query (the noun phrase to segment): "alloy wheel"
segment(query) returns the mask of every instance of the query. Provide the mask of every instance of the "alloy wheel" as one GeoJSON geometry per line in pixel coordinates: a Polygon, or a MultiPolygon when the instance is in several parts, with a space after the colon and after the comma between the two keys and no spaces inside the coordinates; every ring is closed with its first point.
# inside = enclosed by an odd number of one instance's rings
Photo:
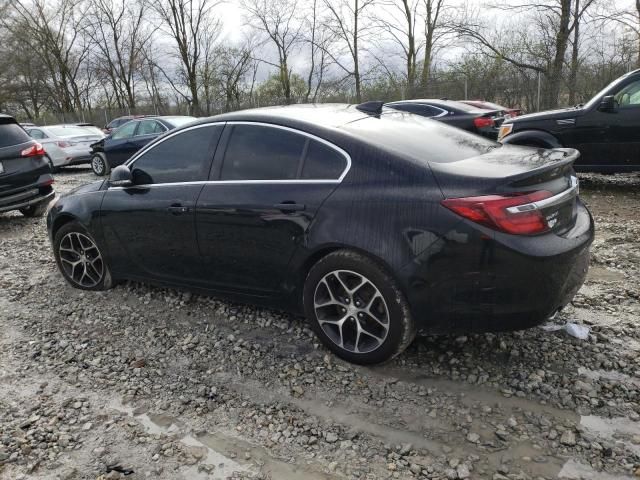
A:
{"type": "Polygon", "coordinates": [[[61,265],[68,278],[78,285],[87,288],[91,288],[97,285],[102,281],[104,274],[104,263],[100,252],[94,241],[86,235],[79,232],[69,232],[64,236],[60,242],[58,250],[61,265]]]}
{"type": "Polygon", "coordinates": [[[354,353],[368,353],[374,351],[382,345],[387,337],[390,325],[389,310],[383,296],[377,287],[366,277],[358,273],[347,270],[335,270],[324,276],[317,285],[314,294],[314,308],[317,320],[320,326],[329,339],[342,349],[354,353]]]}
{"type": "Polygon", "coordinates": [[[92,158],[91,162],[92,168],[95,174],[100,176],[104,174],[105,170],[105,165],[103,159],[98,155],[94,155],[92,158]]]}

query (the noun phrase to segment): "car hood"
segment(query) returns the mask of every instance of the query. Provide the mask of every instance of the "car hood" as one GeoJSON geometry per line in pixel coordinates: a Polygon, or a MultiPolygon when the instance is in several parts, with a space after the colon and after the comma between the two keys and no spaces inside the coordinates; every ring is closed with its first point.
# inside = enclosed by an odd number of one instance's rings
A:
{"type": "Polygon", "coordinates": [[[505,120],[505,123],[512,123],[517,124],[552,119],[562,119],[573,118],[582,114],[584,110],[581,108],[571,107],[569,108],[559,109],[527,114],[505,120]]]}
{"type": "Polygon", "coordinates": [[[89,193],[97,191],[101,189],[103,185],[106,180],[102,179],[103,180],[98,180],[88,184],[82,185],[73,189],[66,194],[71,195],[89,193]]]}

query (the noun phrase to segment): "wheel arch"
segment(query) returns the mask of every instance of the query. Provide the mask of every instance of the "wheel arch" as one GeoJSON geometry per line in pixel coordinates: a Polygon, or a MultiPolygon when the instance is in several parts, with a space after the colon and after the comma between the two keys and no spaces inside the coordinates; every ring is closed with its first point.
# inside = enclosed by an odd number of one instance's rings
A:
{"type": "Polygon", "coordinates": [[[534,143],[536,146],[544,148],[559,148],[564,147],[557,137],[547,131],[534,129],[530,129],[517,132],[506,137],[501,142],[505,144],[518,145],[531,145],[528,142],[534,143]]]}
{"type": "Polygon", "coordinates": [[[326,256],[334,252],[343,250],[355,252],[373,261],[400,284],[399,279],[390,265],[380,257],[357,246],[346,244],[330,244],[323,245],[309,252],[309,254],[299,260],[294,262],[295,263],[289,271],[294,276],[294,280],[287,290],[293,290],[294,294],[294,301],[296,308],[303,309],[303,297],[304,285],[311,268],[326,256]]]}
{"type": "Polygon", "coordinates": [[[53,240],[57,232],[62,227],[66,224],[76,221],[75,222],[81,223],[79,219],[75,216],[69,213],[64,212],[66,213],[62,213],[55,218],[51,226],[51,239],[53,240]]]}

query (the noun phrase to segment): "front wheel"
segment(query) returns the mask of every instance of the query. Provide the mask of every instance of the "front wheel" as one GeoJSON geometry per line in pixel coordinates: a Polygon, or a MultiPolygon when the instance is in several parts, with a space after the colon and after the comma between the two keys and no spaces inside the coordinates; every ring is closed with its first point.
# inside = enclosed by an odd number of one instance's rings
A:
{"type": "Polygon", "coordinates": [[[54,253],[58,267],[67,282],[76,288],[87,290],[105,290],[111,288],[112,282],[110,272],[102,253],[92,236],[79,223],[71,222],[64,225],[55,233],[53,245],[54,253]]]}
{"type": "Polygon", "coordinates": [[[104,155],[100,154],[101,153],[97,153],[92,156],[91,161],[91,166],[94,173],[98,176],[103,176],[108,174],[110,170],[109,166],[104,155]]]}
{"type": "Polygon", "coordinates": [[[305,313],[320,340],[339,357],[351,362],[361,364],[373,364],[383,362],[392,358],[404,351],[414,338],[416,333],[415,324],[406,301],[396,282],[383,266],[361,254],[346,250],[340,250],[327,255],[312,267],[305,282],[303,295],[305,313]]]}

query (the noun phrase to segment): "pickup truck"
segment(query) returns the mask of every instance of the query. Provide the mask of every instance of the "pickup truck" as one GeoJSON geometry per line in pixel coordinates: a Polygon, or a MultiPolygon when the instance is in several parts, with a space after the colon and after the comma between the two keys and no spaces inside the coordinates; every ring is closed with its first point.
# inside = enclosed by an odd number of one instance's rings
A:
{"type": "Polygon", "coordinates": [[[640,69],[628,73],[613,81],[586,103],[573,107],[524,115],[505,120],[500,128],[498,138],[502,143],[547,148],[567,147],[579,150],[581,155],[574,165],[576,171],[589,171],[606,173],[640,171],[640,69]]]}

